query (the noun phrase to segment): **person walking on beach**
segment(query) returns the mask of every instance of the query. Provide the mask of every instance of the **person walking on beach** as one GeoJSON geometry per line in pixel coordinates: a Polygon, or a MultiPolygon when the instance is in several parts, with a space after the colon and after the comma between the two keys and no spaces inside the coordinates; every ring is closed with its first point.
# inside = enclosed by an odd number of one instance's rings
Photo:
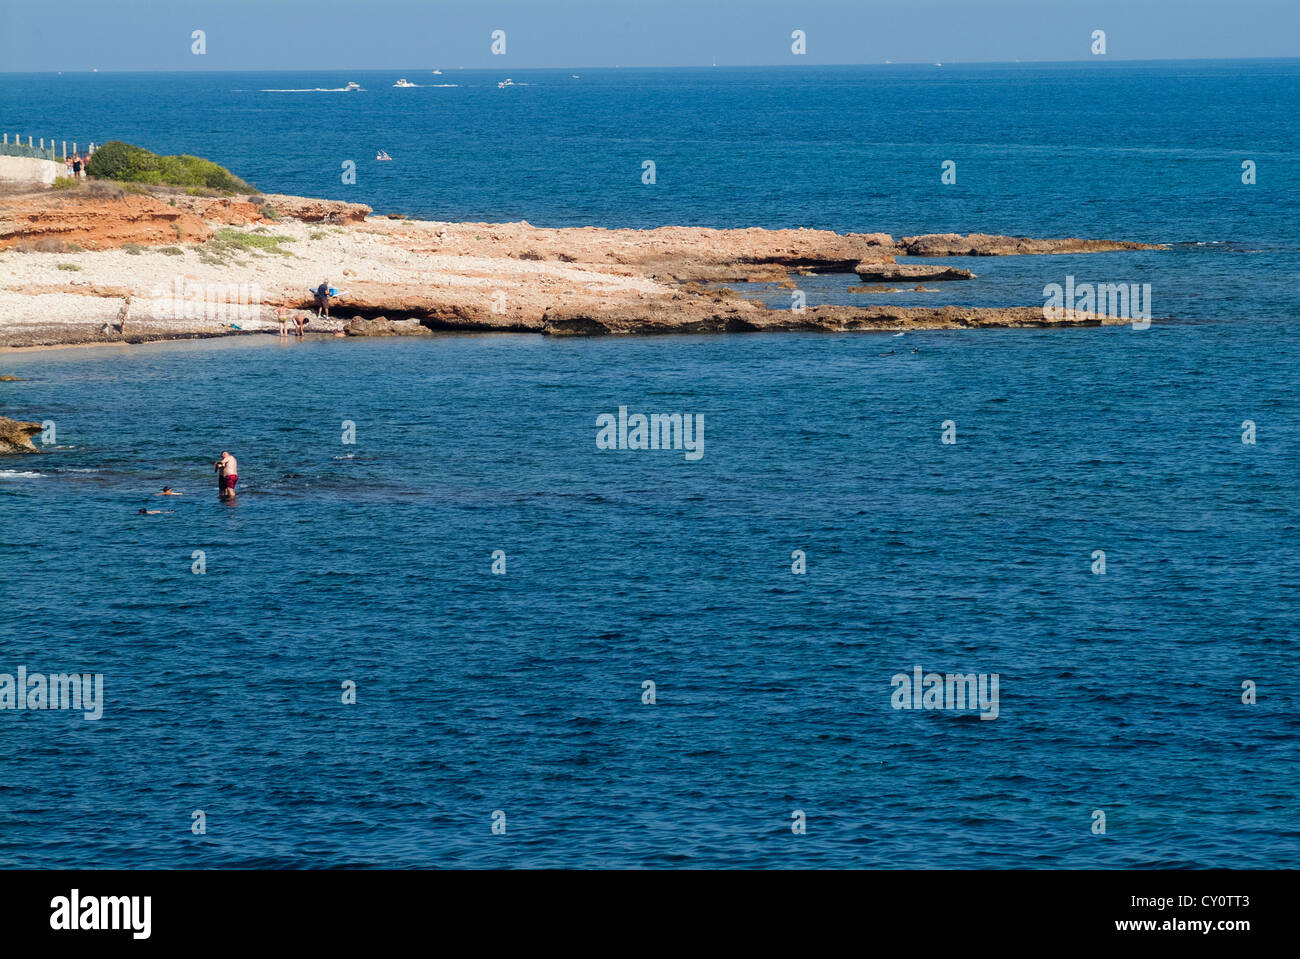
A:
{"type": "Polygon", "coordinates": [[[73,160],[71,156],[65,155],[65,173],[66,177],[71,178],[73,175],[73,160]]]}
{"type": "Polygon", "coordinates": [[[238,466],[235,458],[227,451],[223,451],[219,460],[214,463],[215,470],[219,475],[220,498],[224,500],[235,498],[235,486],[238,479],[237,470],[238,466]]]}
{"type": "Polygon", "coordinates": [[[82,166],[80,157],[74,156],[72,163],[73,175],[75,177],[81,177],[81,170],[82,166]]]}
{"type": "Polygon", "coordinates": [[[323,315],[327,320],[329,317],[329,311],[331,296],[331,288],[327,278],[315,291],[317,306],[317,317],[319,318],[323,315]]]}
{"type": "Polygon", "coordinates": [[[126,296],[118,316],[118,327],[119,335],[125,336],[125,327],[129,314],[134,291],[130,291],[126,296]]]}

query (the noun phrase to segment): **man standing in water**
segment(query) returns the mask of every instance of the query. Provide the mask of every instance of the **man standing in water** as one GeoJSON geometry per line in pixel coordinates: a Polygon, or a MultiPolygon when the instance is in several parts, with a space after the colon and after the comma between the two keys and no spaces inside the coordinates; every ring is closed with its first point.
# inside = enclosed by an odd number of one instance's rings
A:
{"type": "Polygon", "coordinates": [[[214,463],[215,469],[219,476],[220,499],[233,499],[235,495],[235,486],[237,482],[237,460],[227,451],[223,451],[219,460],[214,463]]]}

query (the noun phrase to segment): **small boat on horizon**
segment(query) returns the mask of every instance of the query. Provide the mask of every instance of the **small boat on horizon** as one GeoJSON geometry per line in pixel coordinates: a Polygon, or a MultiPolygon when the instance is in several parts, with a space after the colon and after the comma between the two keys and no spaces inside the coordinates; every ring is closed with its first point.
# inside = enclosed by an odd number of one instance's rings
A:
{"type": "Polygon", "coordinates": [[[431,72],[435,75],[442,75],[442,71],[439,69],[435,69],[435,70],[431,72]]]}
{"type": "Polygon", "coordinates": [[[396,88],[410,88],[418,86],[410,82],[405,78],[400,78],[393,86],[396,88]]]}
{"type": "Polygon", "coordinates": [[[498,83],[498,88],[502,89],[508,86],[516,85],[512,79],[506,78],[505,80],[498,83]]]}

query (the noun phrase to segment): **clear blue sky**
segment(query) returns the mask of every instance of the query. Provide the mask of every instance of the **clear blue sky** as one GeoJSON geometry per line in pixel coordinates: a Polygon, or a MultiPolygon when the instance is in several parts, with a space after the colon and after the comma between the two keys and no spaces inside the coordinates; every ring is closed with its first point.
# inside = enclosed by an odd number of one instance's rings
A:
{"type": "Polygon", "coordinates": [[[1089,37],[1094,29],[1106,30],[1109,59],[1300,57],[1300,0],[0,0],[0,71],[103,70],[396,69],[426,67],[505,67],[669,66],[856,63],[1092,60],[1089,37]],[[490,34],[495,28],[507,31],[506,56],[490,54],[490,34]],[[807,56],[792,56],[790,34],[796,28],[807,32],[807,56]],[[191,54],[191,31],[206,30],[207,55],[191,54]]]}

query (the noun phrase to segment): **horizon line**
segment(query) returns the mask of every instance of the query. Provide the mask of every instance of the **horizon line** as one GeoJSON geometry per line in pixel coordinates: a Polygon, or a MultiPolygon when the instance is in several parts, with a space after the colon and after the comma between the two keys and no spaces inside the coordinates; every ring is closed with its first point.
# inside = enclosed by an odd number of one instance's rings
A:
{"type": "MultiPolygon", "coordinates": [[[[886,60],[850,63],[773,63],[737,64],[702,63],[698,64],[640,64],[622,65],[596,64],[561,66],[513,66],[514,70],[613,70],[774,69],[842,68],[900,66],[1015,66],[1019,65],[1064,66],[1091,63],[1117,62],[1129,64],[1154,63],[1227,63],[1247,61],[1285,61],[1300,60],[1300,55],[1291,56],[1159,58],[1122,58],[1108,56],[1071,60],[971,60],[957,59],[945,61],[905,60],[886,60]]],[[[11,75],[117,74],[138,73],[210,74],[217,73],[286,73],[381,72],[428,69],[425,67],[339,67],[310,67],[187,69],[133,69],[99,68],[72,70],[0,70],[0,74],[11,75]]],[[[444,72],[501,71],[495,66],[457,66],[444,68],[434,66],[444,72]]]]}

